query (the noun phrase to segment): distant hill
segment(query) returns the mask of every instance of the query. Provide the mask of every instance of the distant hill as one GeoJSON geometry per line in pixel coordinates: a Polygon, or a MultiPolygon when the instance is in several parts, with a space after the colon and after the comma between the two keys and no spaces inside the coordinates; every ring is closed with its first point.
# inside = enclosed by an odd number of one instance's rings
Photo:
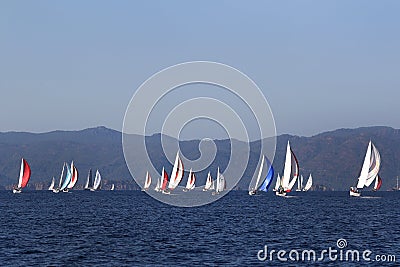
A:
{"type": "MultiPolygon", "coordinates": [[[[74,160],[80,172],[80,178],[77,184],[83,184],[89,168],[99,169],[106,180],[117,181],[134,184],[126,165],[122,150],[122,136],[120,132],[103,127],[99,127],[78,131],[57,131],[39,134],[14,132],[0,133],[0,187],[15,183],[19,173],[20,158],[25,156],[32,168],[32,176],[31,183],[49,183],[53,176],[58,177],[64,161],[70,162],[74,160]]],[[[308,177],[309,173],[313,174],[315,184],[322,185],[335,190],[346,190],[355,182],[360,170],[368,141],[372,140],[381,153],[382,159],[381,175],[383,180],[382,189],[389,189],[395,185],[395,178],[400,172],[400,130],[387,127],[366,127],[354,129],[341,129],[329,132],[325,132],[311,137],[303,137],[288,135],[280,135],[277,139],[277,147],[275,159],[273,163],[276,173],[282,173],[286,144],[289,139],[292,147],[299,161],[300,171],[304,177],[308,177]]],[[[160,135],[154,135],[146,138],[151,156],[156,168],[161,169],[164,165],[169,172],[172,168],[162,153],[160,135]]],[[[218,165],[224,168],[229,160],[230,146],[229,140],[215,140],[219,152],[210,169],[216,169],[218,165]]],[[[198,140],[181,141],[181,151],[187,158],[192,159],[199,157],[198,140]]],[[[251,153],[249,166],[238,186],[243,189],[247,189],[249,180],[256,167],[257,153],[251,153]]],[[[204,183],[206,171],[198,174],[199,183],[204,183]]],[[[257,147],[257,142],[252,142],[251,147],[257,147]]]]}

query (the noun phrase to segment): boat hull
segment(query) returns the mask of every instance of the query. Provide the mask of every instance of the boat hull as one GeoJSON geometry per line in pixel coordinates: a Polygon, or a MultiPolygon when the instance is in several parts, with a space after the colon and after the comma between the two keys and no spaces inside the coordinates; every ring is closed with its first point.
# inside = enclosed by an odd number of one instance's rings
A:
{"type": "Polygon", "coordinates": [[[360,197],[361,193],[359,192],[355,192],[350,190],[349,192],[350,196],[355,197],[360,197]]]}
{"type": "Polygon", "coordinates": [[[286,196],[286,192],[279,192],[277,191],[275,192],[276,196],[282,196],[282,197],[286,196]]]}
{"type": "Polygon", "coordinates": [[[13,192],[14,194],[18,194],[22,192],[21,189],[19,189],[13,188],[13,192]]]}

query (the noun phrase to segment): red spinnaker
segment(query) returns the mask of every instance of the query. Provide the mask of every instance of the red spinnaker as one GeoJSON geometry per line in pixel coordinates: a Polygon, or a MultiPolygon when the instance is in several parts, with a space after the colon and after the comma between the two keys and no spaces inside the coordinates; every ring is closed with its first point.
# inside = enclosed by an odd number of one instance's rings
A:
{"type": "Polygon", "coordinates": [[[21,188],[25,188],[28,183],[31,175],[31,169],[29,165],[25,159],[23,159],[23,169],[24,167],[22,178],[21,184],[21,188]]]}

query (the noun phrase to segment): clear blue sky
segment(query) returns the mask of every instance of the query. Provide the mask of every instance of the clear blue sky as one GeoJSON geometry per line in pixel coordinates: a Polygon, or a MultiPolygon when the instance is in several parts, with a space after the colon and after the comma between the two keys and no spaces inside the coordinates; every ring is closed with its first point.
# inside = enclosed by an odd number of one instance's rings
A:
{"type": "Polygon", "coordinates": [[[136,88],[151,75],[165,67],[186,61],[207,60],[226,63],[244,72],[259,85],[270,103],[275,117],[278,133],[310,135],[335,128],[383,125],[400,128],[400,1],[347,1],[106,1],[3,1],[0,5],[0,131],[27,131],[40,132],[58,129],[74,130],[101,125],[120,130],[126,107],[136,88]]]}

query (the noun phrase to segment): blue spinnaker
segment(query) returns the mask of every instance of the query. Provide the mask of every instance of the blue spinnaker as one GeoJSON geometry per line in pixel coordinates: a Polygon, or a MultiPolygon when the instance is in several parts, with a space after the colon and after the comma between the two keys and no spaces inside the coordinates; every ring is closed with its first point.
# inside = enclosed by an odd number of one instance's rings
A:
{"type": "Polygon", "coordinates": [[[274,170],[272,166],[272,164],[269,169],[268,173],[264,181],[260,187],[259,190],[262,191],[267,192],[271,184],[274,174],[274,170]]]}

